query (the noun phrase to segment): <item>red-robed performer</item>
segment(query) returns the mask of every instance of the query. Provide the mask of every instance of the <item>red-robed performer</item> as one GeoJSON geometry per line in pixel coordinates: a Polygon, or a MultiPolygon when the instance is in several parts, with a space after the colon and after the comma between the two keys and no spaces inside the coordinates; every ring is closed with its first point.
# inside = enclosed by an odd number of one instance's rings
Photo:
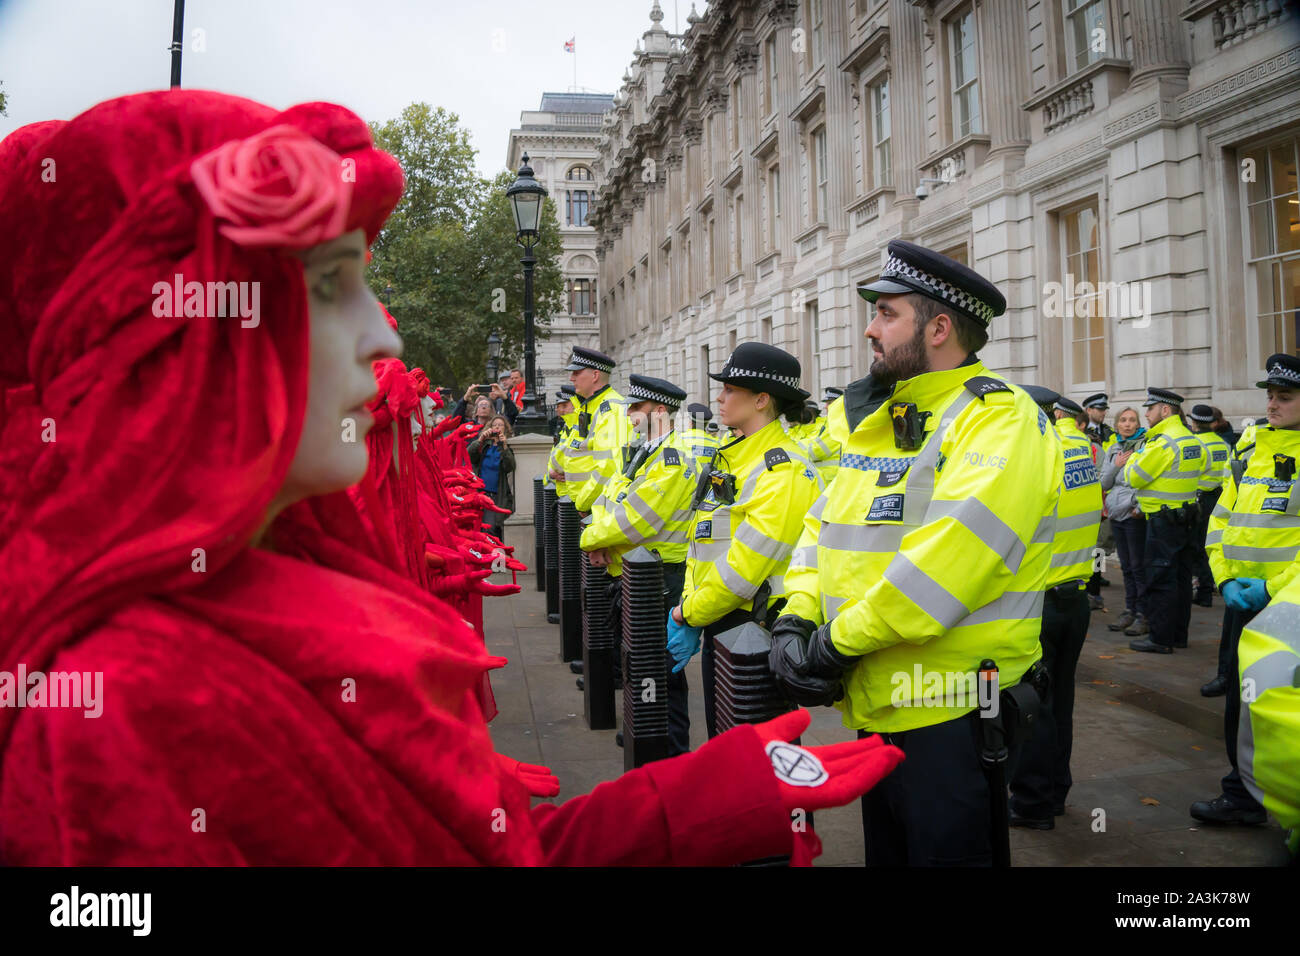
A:
{"type": "Polygon", "coordinates": [[[400,344],[363,280],[363,255],[401,194],[402,173],[392,158],[372,148],[366,124],[343,108],[317,102],[278,112],[236,96],[175,90],[110,100],[69,121],[22,128],[0,145],[0,694],[5,674],[102,674],[102,709],[0,705],[0,863],[20,864],[722,864],[782,853],[815,853],[815,839],[792,832],[789,813],[849,803],[889,772],[902,756],[876,739],[797,751],[785,742],[807,725],[805,711],[723,734],[696,752],[630,772],[560,806],[538,805],[495,753],[474,690],[491,661],[481,641],[451,608],[387,566],[345,490],[367,473],[366,443],[346,438],[345,419],[368,425],[374,361],[397,356],[400,344]]]}

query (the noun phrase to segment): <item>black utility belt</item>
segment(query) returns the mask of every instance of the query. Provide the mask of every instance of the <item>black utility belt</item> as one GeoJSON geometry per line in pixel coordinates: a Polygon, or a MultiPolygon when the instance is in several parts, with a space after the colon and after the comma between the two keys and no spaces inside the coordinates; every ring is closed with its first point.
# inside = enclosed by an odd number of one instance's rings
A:
{"type": "Polygon", "coordinates": [[[1075,579],[1055,586],[1049,587],[1045,590],[1045,593],[1057,598],[1067,597],[1071,595],[1076,594],[1086,586],[1086,582],[1081,579],[1075,579]]]}

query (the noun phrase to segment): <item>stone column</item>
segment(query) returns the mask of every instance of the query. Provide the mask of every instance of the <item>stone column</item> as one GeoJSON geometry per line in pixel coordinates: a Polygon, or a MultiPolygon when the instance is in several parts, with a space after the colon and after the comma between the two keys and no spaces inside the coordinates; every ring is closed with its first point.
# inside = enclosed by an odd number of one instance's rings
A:
{"type": "Polygon", "coordinates": [[[927,156],[926,143],[923,56],[919,53],[924,49],[923,12],[906,0],[890,0],[889,19],[890,28],[889,77],[891,104],[891,133],[893,181],[897,204],[915,206],[914,192],[919,183],[919,166],[927,156]]]}
{"type": "MultiPolygon", "coordinates": [[[[791,35],[798,6],[793,0],[769,0],[768,17],[775,27],[774,33],[777,64],[776,116],[781,197],[781,232],[776,238],[776,246],[786,255],[793,251],[791,238],[801,230],[800,206],[801,186],[799,175],[799,143],[797,125],[788,118],[797,101],[799,86],[799,75],[791,43],[791,35]]],[[[774,314],[774,337],[777,325],[774,314]]]]}
{"type": "Polygon", "coordinates": [[[1185,78],[1190,66],[1180,7],[1174,0],[1130,0],[1130,21],[1132,33],[1132,45],[1130,86],[1158,77],[1185,78]]]}
{"type": "Polygon", "coordinates": [[[1016,151],[1022,153],[1030,143],[1028,117],[1020,105],[1027,99],[1028,55],[1024,5],[1020,0],[986,0],[977,12],[980,65],[979,90],[985,130],[991,137],[989,157],[1000,151],[1016,151]]]}
{"type": "Polygon", "coordinates": [[[847,205],[854,195],[853,164],[854,151],[853,120],[855,109],[851,94],[851,77],[837,67],[847,53],[849,28],[847,4],[835,2],[824,3],[827,33],[824,71],[828,166],[828,209],[823,217],[828,227],[828,238],[847,236],[849,229],[847,205]]]}

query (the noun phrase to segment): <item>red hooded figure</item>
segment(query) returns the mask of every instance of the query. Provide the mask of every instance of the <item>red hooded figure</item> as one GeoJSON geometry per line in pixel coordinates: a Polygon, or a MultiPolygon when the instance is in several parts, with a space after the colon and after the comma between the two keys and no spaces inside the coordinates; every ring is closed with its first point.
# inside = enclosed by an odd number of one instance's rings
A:
{"type": "Polygon", "coordinates": [[[395,358],[400,345],[364,283],[364,252],[401,196],[402,174],[394,159],[374,149],[365,122],[341,107],[315,102],[281,112],[232,95],[176,90],[111,99],[69,121],[24,128],[0,143],[0,795],[0,864],[720,864],[817,848],[811,835],[792,834],[789,811],[848,803],[891,769],[901,756],[875,739],[803,751],[825,775],[813,787],[782,777],[806,712],[727,732],[694,753],[633,771],[561,806],[531,806],[527,789],[494,751],[477,691],[493,661],[464,617],[407,574],[346,494],[365,474],[376,361],[395,358]]]}

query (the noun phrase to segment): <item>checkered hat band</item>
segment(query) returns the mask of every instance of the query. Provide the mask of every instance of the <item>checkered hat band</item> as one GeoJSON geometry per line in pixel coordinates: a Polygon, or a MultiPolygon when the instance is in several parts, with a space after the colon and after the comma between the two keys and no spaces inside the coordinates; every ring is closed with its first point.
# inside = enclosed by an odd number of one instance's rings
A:
{"type": "Polygon", "coordinates": [[[1268,371],[1268,378],[1277,378],[1296,383],[1300,386],[1300,373],[1279,363],[1273,365],[1268,371]]]}
{"type": "Polygon", "coordinates": [[[614,366],[611,364],[604,363],[591,359],[580,356],[575,356],[570,363],[592,368],[609,373],[612,373],[614,366]]]}
{"type": "Polygon", "coordinates": [[[721,375],[725,377],[759,377],[794,388],[799,388],[799,376],[779,376],[766,371],[758,371],[735,367],[728,365],[723,368],[721,375]]]}
{"type": "Polygon", "coordinates": [[[630,385],[627,394],[630,399],[637,401],[651,401],[675,407],[680,405],[680,400],[672,396],[637,385],[630,385]]]}
{"type": "Polygon", "coordinates": [[[881,279],[889,279],[900,275],[928,288],[935,297],[948,302],[968,312],[987,325],[994,317],[994,308],[983,301],[941,279],[914,267],[891,254],[882,273],[881,279]]]}
{"type": "Polygon", "coordinates": [[[1214,415],[1209,415],[1201,416],[1194,412],[1188,413],[1188,417],[1195,421],[1203,423],[1209,423],[1214,421],[1214,415]]]}

